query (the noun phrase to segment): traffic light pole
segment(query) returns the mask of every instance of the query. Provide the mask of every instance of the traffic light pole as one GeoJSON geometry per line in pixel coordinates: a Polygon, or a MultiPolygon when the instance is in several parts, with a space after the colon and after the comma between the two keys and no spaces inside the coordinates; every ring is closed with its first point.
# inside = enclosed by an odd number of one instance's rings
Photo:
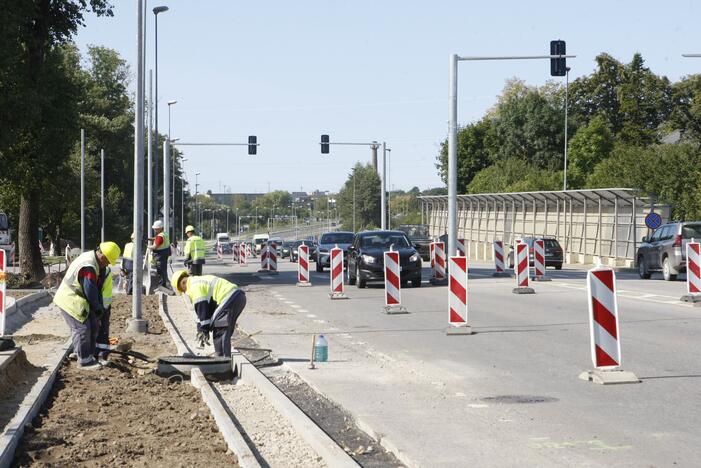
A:
{"type": "Polygon", "coordinates": [[[449,125],[448,148],[448,236],[447,256],[453,256],[457,254],[457,93],[458,89],[457,82],[458,75],[457,66],[459,61],[485,61],[508,60],[555,59],[573,58],[577,55],[545,55],[523,56],[472,56],[462,57],[452,53],[450,57],[449,92],[449,125]]]}

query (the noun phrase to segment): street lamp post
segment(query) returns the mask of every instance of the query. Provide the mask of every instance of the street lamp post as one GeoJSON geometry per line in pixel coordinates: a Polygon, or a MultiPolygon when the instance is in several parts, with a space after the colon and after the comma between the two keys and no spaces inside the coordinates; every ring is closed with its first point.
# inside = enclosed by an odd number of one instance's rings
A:
{"type": "MultiPolygon", "coordinates": [[[[175,233],[175,217],[175,190],[176,192],[175,183],[175,160],[176,158],[175,153],[169,155],[171,162],[171,183],[172,191],[171,206],[173,210],[173,233],[175,233]]],[[[178,100],[172,100],[168,102],[168,138],[172,144],[176,140],[172,138],[171,129],[171,109],[172,105],[176,104],[178,100]]]]}
{"type": "MultiPolygon", "coordinates": [[[[158,6],[153,8],[154,20],[155,27],[154,32],[154,46],[155,78],[155,93],[153,107],[155,122],[154,132],[156,137],[156,146],[157,148],[159,135],[158,128],[158,15],[169,10],[168,6],[158,6]]],[[[154,164],[154,169],[153,169],[155,176],[153,177],[154,187],[153,195],[155,200],[158,200],[158,179],[159,171],[158,158],[156,157],[153,162],[154,164]]],[[[164,200],[167,194],[164,191],[164,200]]],[[[165,228],[163,232],[168,232],[165,228]]],[[[159,205],[156,201],[156,207],[159,205]]]]}
{"type": "MultiPolygon", "coordinates": [[[[184,186],[185,180],[184,173],[185,175],[184,169],[181,173],[181,239],[184,241],[186,237],[184,230],[184,186]]],[[[181,158],[181,164],[188,160],[186,158],[181,158]]]]}
{"type": "Polygon", "coordinates": [[[105,242],[105,154],[104,149],[101,149],[101,242],[105,242]]]}
{"type": "MultiPolygon", "coordinates": [[[[387,228],[391,230],[391,183],[388,183],[387,186],[388,190],[387,195],[387,228]]],[[[387,148],[387,150],[390,154],[388,156],[388,177],[390,178],[389,182],[391,182],[391,148],[387,148]]]]}
{"type": "Polygon", "coordinates": [[[149,91],[147,111],[148,130],[147,149],[147,218],[149,237],[152,237],[153,211],[153,203],[156,196],[153,186],[153,75],[152,70],[149,70],[149,91]]]}
{"type": "Polygon", "coordinates": [[[564,177],[563,190],[567,190],[567,180],[568,158],[568,98],[569,76],[570,67],[566,67],[566,83],[565,106],[565,125],[564,148],[564,177]]]}
{"type": "Polygon", "coordinates": [[[81,232],[80,234],[81,252],[85,251],[85,181],[84,183],[85,175],[85,130],[81,129],[80,135],[81,147],[81,161],[80,170],[81,174],[80,185],[80,228],[81,232]]]}
{"type": "Polygon", "coordinates": [[[200,217],[199,209],[198,196],[197,198],[199,185],[198,182],[198,176],[200,175],[200,171],[195,174],[196,178],[195,191],[195,220],[196,224],[200,225],[199,229],[201,229],[201,225],[199,215],[200,217]]]}

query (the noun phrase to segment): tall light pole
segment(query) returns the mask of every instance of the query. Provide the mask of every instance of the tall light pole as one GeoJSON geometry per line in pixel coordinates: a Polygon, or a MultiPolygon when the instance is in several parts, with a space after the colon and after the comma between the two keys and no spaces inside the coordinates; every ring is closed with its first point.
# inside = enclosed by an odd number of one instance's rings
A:
{"type": "Polygon", "coordinates": [[[163,149],[163,170],[164,175],[163,182],[163,216],[164,232],[170,235],[170,230],[172,227],[170,221],[170,176],[169,171],[170,165],[169,157],[170,159],[170,139],[169,137],[165,139],[163,149]]]}
{"type": "Polygon", "coordinates": [[[389,180],[387,185],[389,189],[387,193],[387,212],[388,218],[387,223],[388,229],[391,229],[391,148],[387,148],[387,150],[390,154],[388,156],[388,176],[389,180]]]}
{"type": "MultiPolygon", "coordinates": [[[[197,195],[198,195],[198,186],[199,188],[198,179],[199,174],[200,176],[200,171],[195,174],[196,178],[195,191],[195,220],[196,224],[200,224],[199,214],[199,207],[197,195]]],[[[200,228],[201,230],[201,225],[200,228]]]]}
{"type": "Polygon", "coordinates": [[[353,210],[352,212],[353,232],[357,232],[356,229],[356,182],[357,168],[357,164],[354,168],[353,173],[353,210]]]}
{"type": "Polygon", "coordinates": [[[144,182],[143,178],[144,164],[144,71],[143,44],[143,26],[144,22],[143,11],[144,5],[142,0],[137,0],[137,87],[135,109],[135,119],[134,124],[135,134],[134,138],[135,146],[134,158],[133,229],[135,238],[134,249],[134,293],[132,297],[132,317],[127,326],[127,331],[141,333],[146,333],[148,326],[147,321],[142,319],[141,310],[141,294],[143,282],[142,257],[143,222],[143,204],[144,182]]]}
{"type": "Polygon", "coordinates": [[[148,112],[148,129],[147,152],[147,218],[149,237],[152,237],[153,232],[151,227],[153,223],[153,204],[154,200],[157,196],[153,186],[154,179],[153,178],[153,70],[149,70],[149,81],[148,112]]]}
{"type": "MultiPolygon", "coordinates": [[[[170,164],[171,170],[171,185],[172,191],[171,206],[173,210],[173,237],[175,237],[175,195],[176,188],[175,183],[175,161],[176,157],[174,153],[169,156],[171,160],[170,164]]],[[[176,140],[172,138],[171,129],[171,106],[177,103],[177,100],[168,101],[168,138],[171,143],[176,140]]]]}
{"type": "MultiPolygon", "coordinates": [[[[181,173],[181,240],[185,240],[186,236],[184,230],[184,186],[185,180],[184,173],[185,175],[184,169],[181,173]]],[[[181,158],[181,164],[188,160],[187,158],[181,158]]]]}
{"type": "MultiPolygon", "coordinates": [[[[158,125],[158,15],[169,10],[168,6],[158,6],[153,9],[155,25],[154,36],[154,52],[155,74],[155,84],[154,107],[155,124],[154,131],[156,139],[156,146],[157,148],[159,138],[158,125]]],[[[154,158],[154,190],[153,194],[155,200],[158,201],[158,181],[159,171],[158,158],[154,158]]],[[[167,195],[164,191],[164,200],[167,195]]],[[[156,202],[156,208],[160,205],[156,202]]],[[[165,228],[163,232],[168,232],[165,228]]]]}
{"type": "Polygon", "coordinates": [[[383,162],[382,160],[381,200],[381,229],[384,230],[386,229],[386,218],[387,214],[386,199],[386,172],[387,166],[386,162],[387,150],[386,144],[387,143],[383,142],[382,147],[382,153],[383,162]]]}
{"type": "Polygon", "coordinates": [[[81,252],[85,252],[85,185],[84,181],[85,177],[85,130],[81,129],[80,137],[81,141],[81,164],[80,169],[81,173],[80,184],[80,228],[81,232],[80,234],[81,252]]]}
{"type": "Polygon", "coordinates": [[[101,242],[105,242],[105,154],[104,149],[101,149],[101,242]]]}
{"type": "Polygon", "coordinates": [[[566,84],[565,107],[565,126],[564,149],[564,177],[563,190],[567,190],[567,183],[568,149],[568,97],[569,75],[570,67],[566,67],[566,84]]]}

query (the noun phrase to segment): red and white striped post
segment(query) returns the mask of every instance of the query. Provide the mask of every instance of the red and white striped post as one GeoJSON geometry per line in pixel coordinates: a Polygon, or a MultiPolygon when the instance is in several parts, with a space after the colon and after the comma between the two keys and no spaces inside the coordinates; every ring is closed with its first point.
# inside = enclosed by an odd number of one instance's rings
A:
{"type": "Polygon", "coordinates": [[[457,240],[457,256],[467,257],[467,254],[466,243],[465,239],[459,238],[457,240]]]}
{"type": "Polygon", "coordinates": [[[221,262],[222,260],[223,262],[223,250],[221,244],[217,243],[216,255],[217,261],[221,262]]]}
{"type": "Polygon", "coordinates": [[[505,271],[505,266],[504,245],[503,241],[499,240],[495,240],[493,243],[493,247],[495,267],[495,272],[491,275],[494,277],[510,277],[509,273],[505,271]]]}
{"type": "Polygon", "coordinates": [[[686,244],[687,276],[687,294],[681,297],[681,301],[693,303],[701,305],[701,244],[692,240],[686,244]]]}
{"type": "Polygon", "coordinates": [[[599,267],[589,271],[587,275],[588,305],[590,329],[591,356],[595,370],[582,373],[580,378],[602,384],[640,382],[634,374],[620,370],[621,360],[621,349],[617,301],[616,280],[613,268],[599,267]]]}
{"type": "Polygon", "coordinates": [[[306,287],[311,286],[309,270],[309,248],[306,244],[301,244],[298,248],[298,281],[296,285],[300,287],[306,287]]]}
{"type": "Polygon", "coordinates": [[[534,277],[534,281],[551,281],[551,279],[546,276],[545,251],[545,243],[543,239],[535,239],[534,242],[534,277]]]}
{"type": "Polygon", "coordinates": [[[516,294],[534,294],[535,292],[529,285],[529,277],[530,271],[528,245],[523,242],[517,242],[514,247],[514,269],[517,282],[517,286],[512,292],[516,294]]]}
{"type": "Polygon", "coordinates": [[[448,270],[449,280],[448,296],[449,322],[449,326],[446,330],[446,335],[469,335],[473,333],[468,321],[467,287],[468,285],[468,267],[467,258],[462,256],[451,256],[449,259],[449,266],[448,270]]]}
{"type": "Polygon", "coordinates": [[[260,256],[261,262],[261,266],[259,272],[267,272],[268,270],[268,244],[266,243],[261,246],[261,258],[260,256]]]}
{"type": "Polygon", "coordinates": [[[269,242],[268,245],[268,271],[277,274],[277,245],[273,242],[269,242]]]}
{"type": "Polygon", "coordinates": [[[438,285],[443,285],[447,284],[446,271],[446,263],[445,244],[442,242],[435,242],[434,249],[434,261],[433,276],[430,280],[431,284],[438,285]]]}
{"type": "Polygon", "coordinates": [[[384,267],[385,289],[385,306],[383,310],[388,314],[393,314],[408,313],[405,307],[401,305],[401,279],[400,256],[398,251],[391,250],[384,253],[384,267]]]}
{"type": "Polygon", "coordinates": [[[330,285],[331,291],[329,295],[330,299],[348,299],[344,292],[344,283],[343,276],[344,266],[343,249],[335,247],[329,251],[330,259],[330,285]]]}
{"type": "Polygon", "coordinates": [[[432,275],[434,275],[435,265],[435,242],[431,242],[430,245],[430,264],[432,272],[432,275]]]}
{"type": "Polygon", "coordinates": [[[6,252],[2,249],[0,249],[0,336],[5,336],[6,312],[6,270],[6,252]]]}
{"type": "Polygon", "coordinates": [[[247,258],[252,256],[252,250],[251,245],[247,243],[245,247],[245,253],[247,258]]]}
{"type": "Polygon", "coordinates": [[[239,244],[234,246],[235,247],[233,248],[238,250],[239,260],[239,264],[243,266],[247,265],[246,250],[245,242],[244,244],[243,242],[239,244]]]}

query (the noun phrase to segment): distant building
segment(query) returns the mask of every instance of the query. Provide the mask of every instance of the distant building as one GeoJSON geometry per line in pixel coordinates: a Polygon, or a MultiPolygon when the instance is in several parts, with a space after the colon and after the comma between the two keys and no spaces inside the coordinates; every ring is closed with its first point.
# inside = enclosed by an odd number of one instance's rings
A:
{"type": "Polygon", "coordinates": [[[243,201],[251,203],[256,199],[264,195],[265,194],[259,193],[210,193],[206,195],[217,203],[220,204],[230,206],[234,208],[237,200],[243,201]]]}

